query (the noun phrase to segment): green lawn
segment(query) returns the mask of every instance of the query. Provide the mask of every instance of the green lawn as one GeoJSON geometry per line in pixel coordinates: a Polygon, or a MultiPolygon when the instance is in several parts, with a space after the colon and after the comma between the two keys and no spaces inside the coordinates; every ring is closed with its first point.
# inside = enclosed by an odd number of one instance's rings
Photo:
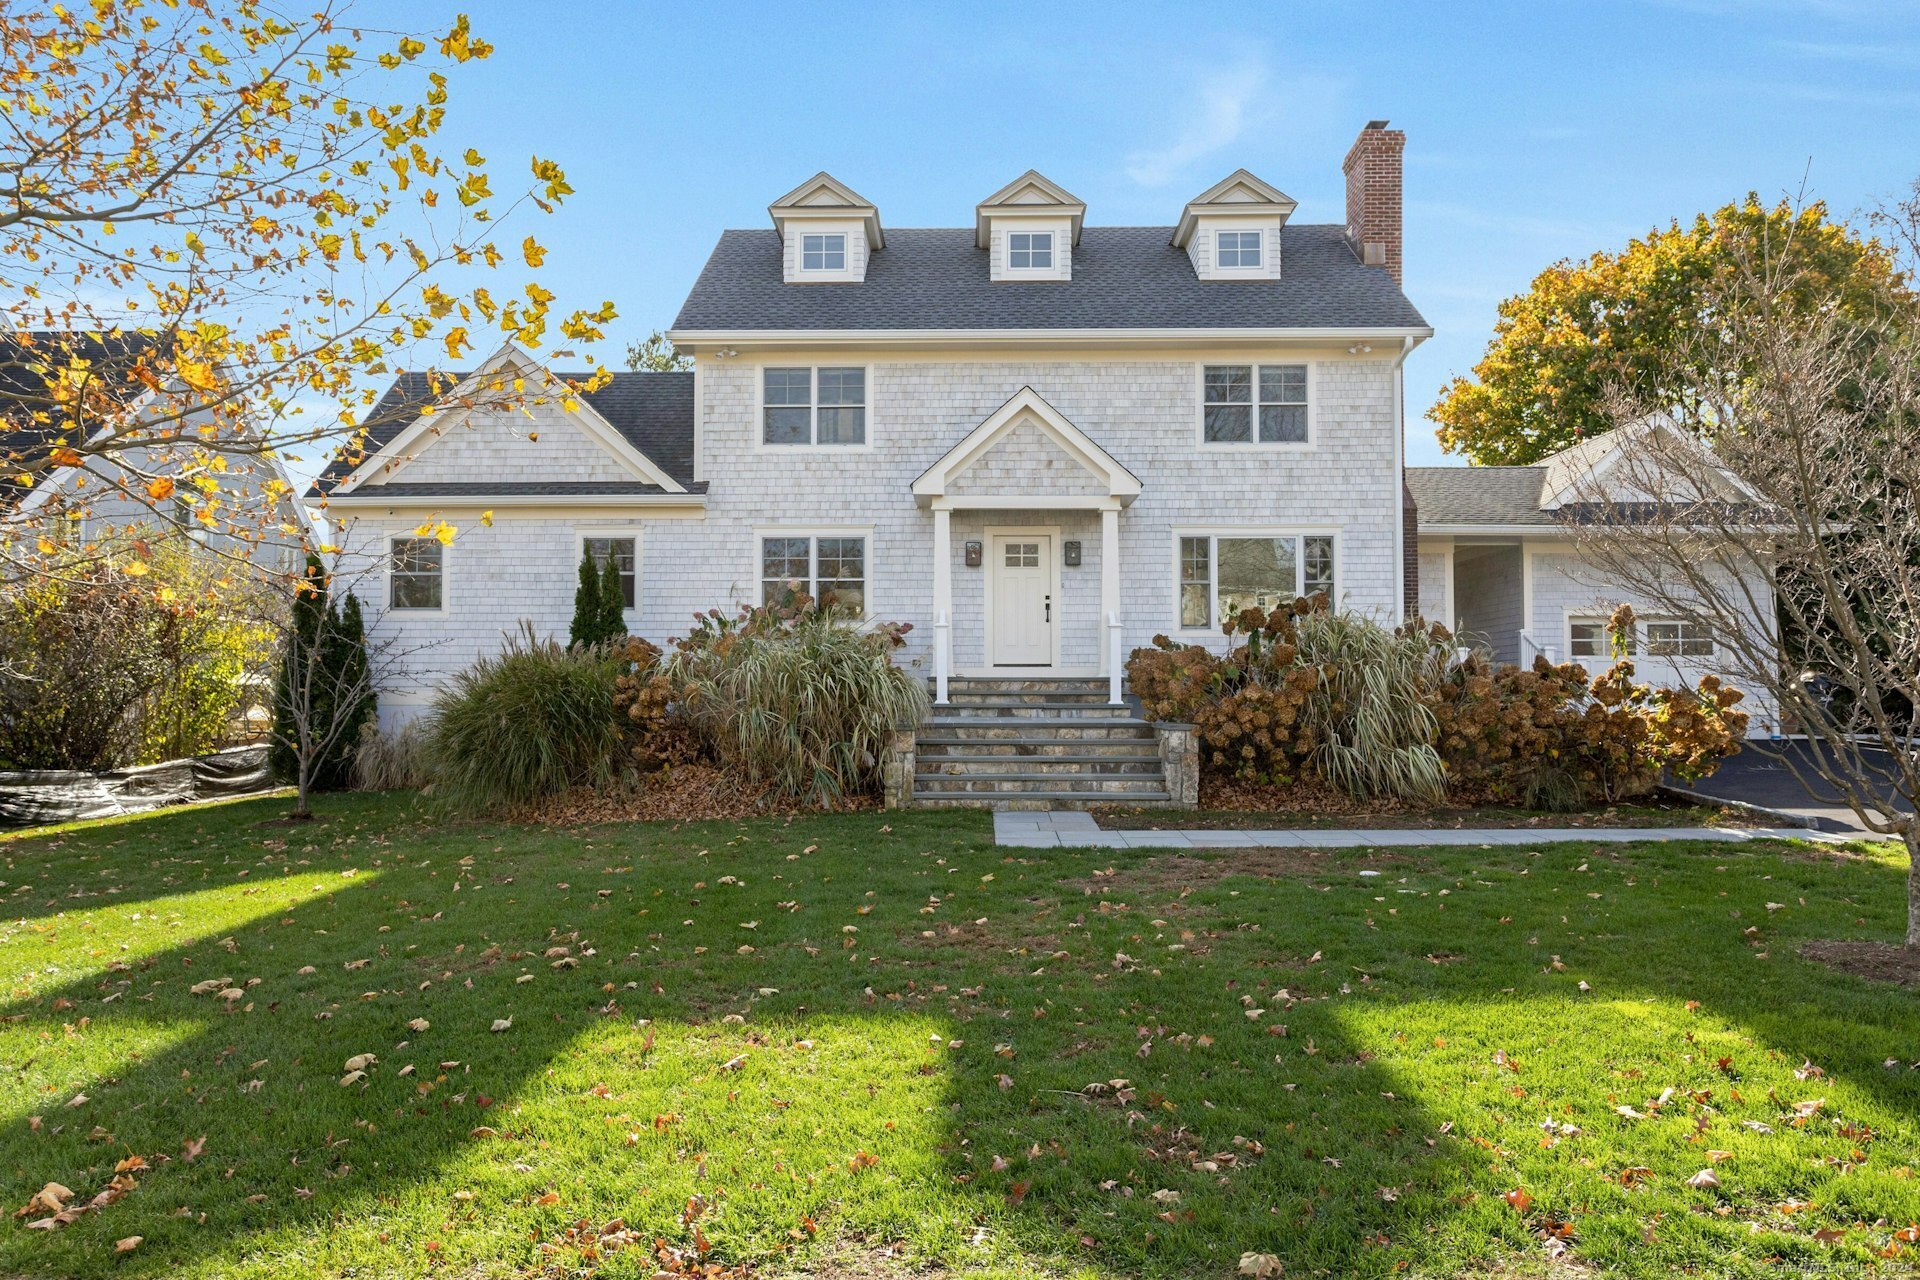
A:
{"type": "Polygon", "coordinates": [[[1233,1275],[1243,1253],[1276,1255],[1288,1277],[1530,1275],[1547,1267],[1552,1231],[1586,1267],[1641,1277],[1864,1273],[1919,1218],[1920,994],[1834,974],[1796,957],[1804,938],[1899,937],[1903,868],[1886,856],[1818,857],[1802,846],[1554,846],[1334,855],[995,849],[983,814],[869,815],[556,832],[432,821],[398,797],[327,797],[318,827],[261,826],[285,801],[246,802],[1,843],[0,1185],[13,1209],[49,1180],[91,1198],[130,1156],[145,1160],[123,1197],[55,1231],[0,1223],[0,1274],[153,1276],[654,1275],[671,1256],[816,1274],[1233,1275]],[[578,1249],[616,1216],[635,1234],[624,1249],[578,1249]],[[366,1078],[342,1085],[347,1058],[371,1053],[366,1078]],[[213,978],[242,994],[190,993],[213,978]],[[1687,1185],[1711,1166],[1718,1188],[1687,1185]]]}

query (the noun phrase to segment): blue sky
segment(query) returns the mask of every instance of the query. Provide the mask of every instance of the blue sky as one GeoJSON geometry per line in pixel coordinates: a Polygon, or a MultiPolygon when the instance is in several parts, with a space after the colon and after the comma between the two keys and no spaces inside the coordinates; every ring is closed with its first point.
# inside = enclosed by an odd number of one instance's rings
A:
{"type": "MultiPolygon", "coordinates": [[[[552,250],[541,278],[566,306],[617,303],[616,343],[668,325],[722,227],[767,226],[766,204],[824,167],[876,202],[887,226],[968,225],[974,203],[1031,165],[1083,198],[1092,224],[1171,224],[1188,198],[1243,165],[1299,200],[1298,221],[1342,220],[1341,157],[1365,120],[1384,116],[1406,131],[1406,290],[1438,332],[1408,363],[1408,461],[1444,462],[1424,413],[1449,375],[1469,369],[1489,337],[1497,303],[1555,260],[1621,244],[1652,226],[1757,191],[1772,199],[1802,188],[1849,215],[1920,177],[1920,4],[1899,0],[1647,0],[1635,3],[1243,3],[1239,5],[821,4],[658,5],[591,0],[479,0],[464,6],[497,53],[455,73],[452,137],[501,159],[537,152],[560,160],[577,192],[556,217],[520,222],[552,250]]],[[[355,12],[367,23],[421,30],[442,19],[433,3],[366,0],[355,12]]]]}

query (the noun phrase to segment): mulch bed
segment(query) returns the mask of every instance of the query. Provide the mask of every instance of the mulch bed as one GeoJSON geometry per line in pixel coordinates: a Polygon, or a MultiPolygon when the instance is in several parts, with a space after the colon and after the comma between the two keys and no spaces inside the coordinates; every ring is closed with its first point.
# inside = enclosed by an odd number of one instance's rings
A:
{"type": "MultiPolygon", "coordinates": [[[[1669,803],[1651,795],[1625,812],[1614,809],[1575,813],[1532,813],[1511,808],[1466,806],[1433,810],[1393,800],[1356,801],[1323,784],[1309,781],[1283,786],[1243,784],[1227,779],[1203,778],[1197,810],[1190,812],[1112,806],[1094,811],[1095,820],[1103,830],[1357,829],[1635,827],[1697,825],[1703,814],[1698,806],[1669,803]]],[[[1741,826],[1759,825],[1750,815],[1724,809],[1712,815],[1714,825],[1741,826]]]]}
{"type": "MultiPolygon", "coordinates": [[[[811,806],[771,801],[757,788],[729,770],[703,763],[672,766],[644,777],[631,786],[608,789],[579,788],[515,815],[515,820],[530,825],[575,826],[614,822],[725,820],[818,810],[811,806]]],[[[877,798],[856,796],[834,808],[840,812],[878,808],[877,798]]]]}
{"type": "Polygon", "coordinates": [[[1909,948],[1898,944],[1855,940],[1816,940],[1804,944],[1798,951],[1802,957],[1859,977],[1913,987],[1920,986],[1920,948],[1909,948]]]}

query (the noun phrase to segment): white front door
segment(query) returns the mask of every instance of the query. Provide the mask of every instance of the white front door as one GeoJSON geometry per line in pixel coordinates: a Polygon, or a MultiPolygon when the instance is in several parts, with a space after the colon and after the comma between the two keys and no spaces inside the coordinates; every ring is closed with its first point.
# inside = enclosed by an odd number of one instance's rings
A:
{"type": "Polygon", "coordinates": [[[1051,666],[1053,659],[1053,568],[1051,534],[995,534],[991,540],[992,612],[991,662],[995,666],[1051,666]]]}

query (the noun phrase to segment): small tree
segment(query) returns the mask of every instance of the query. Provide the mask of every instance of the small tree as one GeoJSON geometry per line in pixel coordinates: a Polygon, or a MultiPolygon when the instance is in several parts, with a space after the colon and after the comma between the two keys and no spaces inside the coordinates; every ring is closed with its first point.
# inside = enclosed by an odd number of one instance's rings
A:
{"type": "Polygon", "coordinates": [[[608,642],[625,636],[628,630],[625,618],[624,585],[621,570],[616,557],[609,553],[604,564],[599,588],[600,614],[596,643],[608,642]]]}
{"type": "Polygon", "coordinates": [[[600,578],[590,551],[583,551],[578,570],[578,582],[574,603],[574,611],[569,633],[569,645],[585,645],[595,643],[603,616],[600,578]]]}
{"type": "MultiPolygon", "coordinates": [[[[1903,840],[1909,855],[1907,947],[1920,947],[1920,750],[1920,399],[1920,297],[1905,288],[1887,290],[1871,319],[1838,306],[1811,309],[1798,301],[1821,268],[1789,223],[1780,236],[1755,244],[1707,294],[1704,318],[1676,339],[1664,376],[1683,390],[1670,401],[1649,403],[1632,384],[1616,384],[1610,406],[1616,423],[1631,423],[1605,491],[1584,493],[1576,529],[1585,552],[1609,578],[1657,612],[1701,625],[1711,634],[1717,664],[1777,706],[1782,728],[1805,739],[1788,749],[1757,740],[1747,745],[1775,758],[1805,784],[1835,792],[1869,830],[1903,840]],[[1676,402],[1693,407],[1675,432],[1647,426],[1649,413],[1670,410],[1676,402]],[[1688,432],[1711,443],[1712,453],[1687,444],[1688,432]],[[1616,501],[1622,493],[1659,499],[1616,501]]],[[[1910,199],[1875,220],[1912,266],[1920,266],[1920,183],[1910,199]]]]}
{"type": "Polygon", "coordinates": [[[353,752],[363,728],[377,713],[377,690],[382,680],[396,674],[402,655],[390,641],[369,642],[361,604],[351,591],[340,608],[328,601],[329,578],[317,557],[310,557],[282,632],[273,710],[272,751],[277,770],[294,781],[297,793],[292,818],[310,819],[312,792],[349,786],[353,752]]]}
{"type": "Polygon", "coordinates": [[[640,372],[672,372],[690,370],[694,364],[691,357],[679,353],[671,341],[660,330],[654,330],[644,341],[628,344],[627,361],[629,369],[640,372]]]}

